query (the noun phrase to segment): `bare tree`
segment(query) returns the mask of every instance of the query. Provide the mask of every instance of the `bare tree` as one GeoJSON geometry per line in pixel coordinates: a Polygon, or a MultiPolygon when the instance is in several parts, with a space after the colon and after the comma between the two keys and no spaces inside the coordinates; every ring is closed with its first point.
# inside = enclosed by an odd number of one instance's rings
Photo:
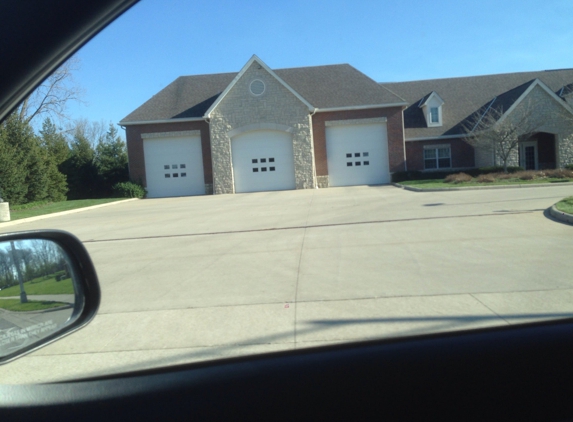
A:
{"type": "Polygon", "coordinates": [[[468,134],[467,142],[476,149],[485,150],[502,163],[503,169],[507,174],[508,163],[517,155],[520,142],[527,139],[537,132],[544,122],[539,118],[530,102],[524,102],[508,115],[502,107],[495,107],[495,100],[479,112],[467,119],[463,124],[464,131],[468,134]]]}
{"type": "Polygon", "coordinates": [[[75,139],[84,139],[94,148],[99,144],[104,141],[107,131],[107,125],[103,120],[97,121],[90,121],[84,117],[79,119],[76,119],[68,125],[66,132],[72,141],[75,139]]]}
{"type": "Polygon", "coordinates": [[[83,91],[75,82],[73,78],[73,72],[79,69],[80,63],[78,57],[73,57],[67,61],[50,76],[28,97],[24,100],[17,110],[20,120],[29,123],[38,116],[46,115],[50,117],[54,120],[65,120],[69,117],[66,114],[67,104],[71,101],[82,101],[83,91]]]}

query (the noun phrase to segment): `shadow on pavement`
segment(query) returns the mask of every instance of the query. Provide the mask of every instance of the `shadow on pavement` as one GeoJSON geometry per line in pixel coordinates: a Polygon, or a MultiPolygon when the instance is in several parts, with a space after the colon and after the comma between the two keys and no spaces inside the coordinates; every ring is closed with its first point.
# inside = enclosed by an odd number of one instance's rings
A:
{"type": "MultiPolygon", "coordinates": [[[[292,341],[293,337],[293,331],[274,334],[268,336],[252,338],[235,344],[206,346],[201,350],[181,353],[173,356],[148,360],[125,366],[109,367],[99,371],[81,374],[81,378],[95,377],[170,366],[201,362],[233,357],[248,356],[249,354],[241,353],[241,348],[264,345],[281,344],[285,346],[281,351],[293,350],[292,348],[311,348],[315,342],[324,345],[330,342],[336,344],[388,338],[405,337],[449,331],[459,331],[467,329],[488,328],[505,324],[523,322],[532,322],[538,320],[573,318],[573,313],[541,313],[539,314],[507,314],[502,316],[494,315],[435,316],[352,319],[341,319],[315,320],[299,323],[300,328],[296,330],[296,337],[304,335],[341,327],[356,327],[371,324],[422,323],[434,323],[430,325],[393,332],[389,335],[372,335],[364,337],[330,339],[306,341],[298,344],[292,341]],[[488,322],[499,322],[499,324],[483,325],[476,326],[472,324],[488,322]]],[[[102,352],[102,354],[110,353],[133,352],[138,350],[125,350],[119,351],[102,352]]],[[[202,346],[193,346],[192,349],[198,349],[202,346]]],[[[154,350],[164,350],[160,347],[154,350]]]]}

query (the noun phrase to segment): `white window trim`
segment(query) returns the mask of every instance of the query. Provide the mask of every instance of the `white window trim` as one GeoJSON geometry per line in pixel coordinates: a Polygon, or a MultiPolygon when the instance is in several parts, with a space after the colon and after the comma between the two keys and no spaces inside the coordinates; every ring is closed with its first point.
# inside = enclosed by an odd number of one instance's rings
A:
{"type": "Polygon", "coordinates": [[[421,102],[418,107],[422,108],[424,115],[426,121],[427,127],[438,127],[443,125],[443,118],[442,107],[444,103],[442,99],[436,92],[432,91],[432,93],[427,97],[425,101],[421,102]],[[431,115],[431,108],[438,108],[438,122],[432,122],[431,115]]]}
{"type": "Polygon", "coordinates": [[[442,106],[432,107],[427,106],[426,108],[427,114],[426,119],[428,127],[437,127],[442,126],[442,106]],[[431,111],[432,108],[437,108],[438,112],[438,122],[432,122],[432,118],[431,111]]]}
{"type": "MultiPolygon", "coordinates": [[[[424,166],[424,170],[431,171],[438,171],[444,169],[453,169],[452,162],[452,155],[451,144],[437,144],[435,145],[424,145],[423,149],[424,151],[423,156],[424,166]],[[438,151],[440,149],[445,149],[446,147],[449,151],[449,155],[450,165],[449,167],[439,167],[439,159],[440,159],[438,151]],[[425,151],[428,150],[436,150],[436,159],[435,157],[436,164],[436,168],[426,168],[426,164],[425,151]]],[[[444,158],[446,157],[441,157],[444,158]]]]}

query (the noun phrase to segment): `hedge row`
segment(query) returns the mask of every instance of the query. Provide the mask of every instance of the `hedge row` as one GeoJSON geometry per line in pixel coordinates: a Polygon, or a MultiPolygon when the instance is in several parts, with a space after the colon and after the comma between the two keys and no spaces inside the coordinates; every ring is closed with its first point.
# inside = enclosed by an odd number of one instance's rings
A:
{"type": "MultiPolygon", "coordinates": [[[[408,171],[396,172],[392,174],[392,183],[398,183],[410,180],[440,180],[445,178],[450,175],[460,173],[460,170],[455,170],[453,171],[431,171],[427,172],[417,171],[408,171]]],[[[504,172],[503,167],[499,166],[492,166],[490,167],[484,167],[464,170],[463,172],[473,177],[477,177],[483,174],[497,173],[504,172]]],[[[520,171],[524,171],[524,168],[515,166],[517,167],[508,167],[508,173],[514,173],[520,171]]]]}

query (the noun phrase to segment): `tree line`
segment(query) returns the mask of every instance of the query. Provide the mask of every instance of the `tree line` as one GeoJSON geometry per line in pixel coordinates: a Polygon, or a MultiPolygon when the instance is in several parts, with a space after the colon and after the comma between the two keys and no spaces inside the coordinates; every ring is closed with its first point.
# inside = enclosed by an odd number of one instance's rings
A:
{"type": "Polygon", "coordinates": [[[23,283],[40,277],[47,279],[54,274],[59,272],[62,273],[62,277],[69,277],[69,270],[64,257],[55,243],[43,240],[32,240],[26,241],[4,242],[0,248],[0,289],[15,285],[19,282],[18,278],[20,273],[23,283]]]}
{"type": "Polygon", "coordinates": [[[111,196],[114,184],[129,181],[126,144],[120,137],[116,126],[82,119],[71,121],[66,108],[70,101],[81,102],[82,90],[74,81],[73,74],[80,67],[79,59],[72,57],[43,82],[29,97],[25,99],[7,119],[0,123],[0,197],[13,205],[42,201],[53,202],[69,199],[91,199],[111,196]],[[62,123],[63,129],[56,125],[55,121],[62,123]]]}
{"type": "Polygon", "coordinates": [[[60,131],[48,116],[44,120],[38,134],[34,132],[30,122],[15,112],[0,124],[0,197],[14,205],[40,201],[62,201],[68,199],[86,199],[108,197],[112,195],[112,187],[117,183],[129,180],[127,154],[126,146],[114,125],[110,123],[106,131],[104,125],[83,120],[76,121],[67,131],[60,131]]]}

